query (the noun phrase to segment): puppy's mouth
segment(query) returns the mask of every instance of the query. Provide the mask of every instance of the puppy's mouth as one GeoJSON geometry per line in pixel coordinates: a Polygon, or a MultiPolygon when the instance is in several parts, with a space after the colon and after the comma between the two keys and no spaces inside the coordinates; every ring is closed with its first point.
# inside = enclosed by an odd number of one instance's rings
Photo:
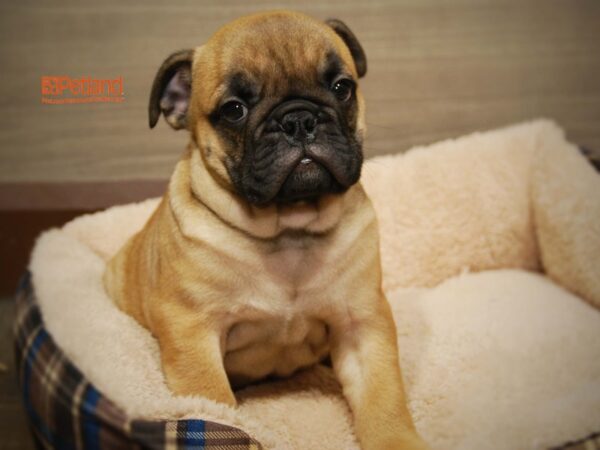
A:
{"type": "Polygon", "coordinates": [[[312,143],[304,146],[292,146],[283,149],[275,163],[257,167],[246,179],[251,181],[256,178],[257,182],[249,186],[250,190],[245,190],[245,196],[249,202],[257,206],[267,206],[272,203],[283,204],[304,201],[311,202],[326,194],[340,194],[344,192],[359,179],[362,160],[361,154],[353,150],[348,150],[346,154],[339,150],[320,143],[312,143]]]}
{"type": "Polygon", "coordinates": [[[292,169],[286,178],[274,199],[276,203],[290,203],[304,201],[312,202],[317,200],[322,195],[328,193],[339,193],[344,191],[345,189],[320,162],[308,156],[304,156],[292,169]]]}

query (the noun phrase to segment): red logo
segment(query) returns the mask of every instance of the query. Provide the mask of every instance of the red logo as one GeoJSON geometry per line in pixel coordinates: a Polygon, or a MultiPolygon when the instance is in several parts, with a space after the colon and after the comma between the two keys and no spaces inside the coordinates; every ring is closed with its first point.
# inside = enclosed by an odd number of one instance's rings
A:
{"type": "Polygon", "coordinates": [[[73,78],[66,76],[41,76],[41,102],[48,104],[89,103],[114,102],[119,103],[124,101],[123,77],[119,77],[114,79],[95,79],[91,77],[73,78]]]}

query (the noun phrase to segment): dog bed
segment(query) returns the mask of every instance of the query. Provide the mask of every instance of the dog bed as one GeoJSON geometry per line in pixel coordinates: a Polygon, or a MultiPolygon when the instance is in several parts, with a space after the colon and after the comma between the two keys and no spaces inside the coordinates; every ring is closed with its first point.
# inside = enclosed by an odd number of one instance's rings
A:
{"type": "MultiPolygon", "coordinates": [[[[373,159],[366,164],[362,180],[375,206],[380,226],[384,286],[397,323],[401,360],[411,410],[418,430],[433,449],[582,449],[599,442],[600,403],[600,177],[551,121],[537,121],[412,150],[407,154],[373,159]]],[[[167,389],[160,367],[157,344],[148,331],[118,310],[104,292],[101,279],[106,260],[145,222],[158,203],[155,199],[78,218],[60,229],[48,231],[39,238],[17,296],[16,349],[21,387],[34,434],[43,448],[176,448],[357,449],[348,409],[330,369],[320,365],[289,378],[250,387],[236,393],[240,405],[235,409],[200,398],[174,397],[167,389]]]]}

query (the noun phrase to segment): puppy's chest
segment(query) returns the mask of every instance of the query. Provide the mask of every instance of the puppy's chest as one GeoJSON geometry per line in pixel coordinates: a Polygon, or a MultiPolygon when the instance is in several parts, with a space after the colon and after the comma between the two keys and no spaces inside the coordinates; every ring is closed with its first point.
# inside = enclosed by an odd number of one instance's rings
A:
{"type": "Polygon", "coordinates": [[[324,269],[324,253],[323,249],[317,248],[307,248],[297,243],[292,242],[284,247],[263,255],[262,259],[263,275],[271,279],[272,281],[281,285],[286,285],[292,288],[300,287],[314,280],[316,274],[324,269]]]}
{"type": "Polygon", "coordinates": [[[324,286],[322,278],[326,271],[320,253],[297,247],[287,247],[265,256],[254,276],[254,287],[247,292],[248,296],[240,300],[239,308],[224,335],[224,365],[233,386],[240,386],[270,375],[288,376],[300,368],[309,366],[323,359],[329,352],[328,334],[322,309],[331,309],[334,305],[323,304],[335,300],[326,293],[333,286],[324,286]]]}
{"type": "Polygon", "coordinates": [[[320,361],[329,353],[329,348],[327,328],[324,322],[300,313],[289,317],[278,317],[274,316],[267,319],[237,322],[227,331],[225,346],[224,365],[232,385],[238,387],[253,381],[259,380],[271,375],[283,377],[288,376],[300,368],[307,367],[320,361]]]}

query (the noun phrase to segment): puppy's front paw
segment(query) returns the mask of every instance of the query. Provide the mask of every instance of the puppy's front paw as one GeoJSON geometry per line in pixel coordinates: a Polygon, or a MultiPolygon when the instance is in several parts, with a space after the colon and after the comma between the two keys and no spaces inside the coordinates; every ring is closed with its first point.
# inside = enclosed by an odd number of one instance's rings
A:
{"type": "Polygon", "coordinates": [[[394,435],[386,436],[382,436],[381,439],[371,445],[363,445],[363,450],[431,450],[420,437],[415,433],[411,433],[409,434],[404,434],[396,436],[394,435]]]}
{"type": "Polygon", "coordinates": [[[163,352],[163,371],[165,375],[165,381],[170,391],[177,396],[187,396],[204,397],[219,403],[222,403],[232,407],[236,407],[237,403],[236,399],[226,376],[223,368],[215,365],[207,364],[206,361],[197,361],[190,363],[190,356],[185,354],[163,352]],[[196,370],[190,370],[190,367],[196,368],[196,370]]]}
{"type": "Polygon", "coordinates": [[[204,384],[199,380],[194,380],[193,384],[185,380],[174,380],[172,379],[167,381],[167,385],[170,391],[176,396],[189,397],[203,397],[235,408],[237,405],[237,401],[232,391],[224,387],[215,386],[211,383],[207,386],[205,382],[204,384]]]}

